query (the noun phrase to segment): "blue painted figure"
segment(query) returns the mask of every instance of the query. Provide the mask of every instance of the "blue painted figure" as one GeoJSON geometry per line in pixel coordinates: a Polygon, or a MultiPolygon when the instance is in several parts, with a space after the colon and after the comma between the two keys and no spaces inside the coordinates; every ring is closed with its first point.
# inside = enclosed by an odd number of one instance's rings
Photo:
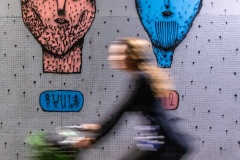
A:
{"type": "Polygon", "coordinates": [[[157,61],[159,67],[166,68],[170,68],[172,63],[173,53],[175,49],[181,42],[186,36],[188,32],[192,25],[194,19],[199,12],[201,8],[202,4],[202,0],[136,0],[136,7],[141,21],[151,40],[153,48],[153,51],[156,57],[157,61]]]}

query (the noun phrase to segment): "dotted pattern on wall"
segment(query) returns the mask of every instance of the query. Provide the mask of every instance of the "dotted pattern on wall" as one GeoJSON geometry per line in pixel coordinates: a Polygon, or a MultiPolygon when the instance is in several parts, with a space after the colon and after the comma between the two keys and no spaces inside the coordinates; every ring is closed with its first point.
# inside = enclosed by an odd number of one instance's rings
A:
{"type": "MultiPolygon", "coordinates": [[[[51,131],[57,126],[96,122],[102,116],[106,116],[112,107],[123,101],[126,92],[130,91],[134,88],[133,84],[128,85],[129,76],[119,71],[110,70],[106,60],[108,47],[111,42],[119,37],[131,36],[149,39],[137,18],[127,17],[97,17],[94,21],[92,27],[86,36],[83,51],[83,66],[81,74],[65,75],[48,74],[42,72],[42,53],[41,48],[24,25],[21,18],[1,17],[0,22],[1,29],[0,48],[0,75],[0,98],[1,102],[0,123],[0,154],[2,160],[13,159],[25,160],[30,159],[24,139],[34,131],[51,131]],[[39,95],[46,90],[77,90],[82,92],[86,101],[80,113],[50,113],[42,111],[39,105],[39,95]]],[[[181,119],[176,125],[192,135],[197,149],[189,158],[190,160],[215,159],[223,160],[228,159],[238,160],[240,156],[239,151],[240,133],[239,83],[239,47],[238,33],[240,33],[240,16],[198,16],[187,36],[175,51],[173,64],[170,70],[176,86],[176,90],[180,97],[180,103],[178,109],[169,113],[181,119]]],[[[81,151],[78,157],[86,160],[105,159],[114,160],[127,153],[134,147],[133,137],[136,133],[131,130],[141,120],[140,115],[132,113],[126,113],[109,133],[109,136],[105,137],[92,148],[81,151]]]]}

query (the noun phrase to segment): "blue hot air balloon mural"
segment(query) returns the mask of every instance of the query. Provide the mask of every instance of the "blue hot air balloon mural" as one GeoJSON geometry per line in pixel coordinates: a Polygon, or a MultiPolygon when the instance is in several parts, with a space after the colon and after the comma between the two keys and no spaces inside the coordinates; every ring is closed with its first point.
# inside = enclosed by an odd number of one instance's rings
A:
{"type": "Polygon", "coordinates": [[[186,36],[191,27],[194,20],[196,16],[199,12],[201,8],[202,4],[202,0],[136,0],[136,5],[137,11],[143,26],[148,34],[150,39],[152,43],[153,51],[156,57],[157,61],[159,67],[164,68],[170,68],[172,63],[173,55],[175,49],[182,41],[186,36]]]}

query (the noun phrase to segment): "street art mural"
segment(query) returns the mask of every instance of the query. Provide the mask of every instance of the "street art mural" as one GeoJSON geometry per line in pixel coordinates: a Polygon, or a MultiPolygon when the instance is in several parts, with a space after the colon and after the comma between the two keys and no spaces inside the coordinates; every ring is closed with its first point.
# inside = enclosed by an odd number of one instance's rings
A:
{"type": "Polygon", "coordinates": [[[173,90],[169,90],[168,92],[167,90],[164,97],[160,99],[161,105],[164,109],[169,110],[174,110],[178,108],[179,102],[179,94],[175,91],[173,90]]]}
{"type": "Polygon", "coordinates": [[[96,8],[95,4],[95,0],[21,0],[22,17],[25,24],[31,32],[37,41],[41,44],[43,53],[43,71],[46,73],[81,73],[82,55],[82,51],[84,39],[85,35],[89,29],[95,17],[95,12],[96,8]]]}
{"type": "Polygon", "coordinates": [[[83,94],[81,92],[77,91],[59,90],[54,90],[50,91],[46,91],[41,94],[39,100],[40,98],[40,105],[44,111],[51,112],[77,112],[81,110],[83,106],[84,100],[83,94]]]}
{"type": "Polygon", "coordinates": [[[201,8],[202,4],[202,0],[136,0],[136,6],[138,14],[144,28],[148,34],[151,40],[154,54],[155,54],[157,61],[159,67],[164,68],[170,68],[172,63],[173,55],[175,49],[181,42],[186,36],[191,27],[194,20],[196,16],[199,12],[201,8]]]}

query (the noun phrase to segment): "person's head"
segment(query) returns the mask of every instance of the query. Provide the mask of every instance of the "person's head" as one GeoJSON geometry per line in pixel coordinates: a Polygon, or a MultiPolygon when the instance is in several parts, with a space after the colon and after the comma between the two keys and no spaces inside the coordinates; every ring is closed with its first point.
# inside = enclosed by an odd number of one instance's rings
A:
{"type": "Polygon", "coordinates": [[[108,51],[109,53],[108,59],[110,64],[110,67],[116,69],[121,69],[133,71],[141,70],[141,64],[146,62],[149,60],[149,56],[147,55],[150,49],[150,44],[147,40],[136,38],[124,38],[116,41],[115,40],[113,44],[111,44],[108,51]]]}
{"type": "Polygon", "coordinates": [[[110,63],[110,67],[116,69],[121,69],[131,71],[141,71],[146,73],[150,79],[150,84],[155,96],[159,97],[163,97],[165,96],[165,92],[166,90],[170,90],[173,86],[171,81],[169,78],[169,74],[167,70],[165,69],[160,68],[153,64],[154,63],[149,62],[150,58],[149,59],[150,44],[147,40],[136,38],[124,38],[117,41],[116,41],[110,46],[108,51],[109,53],[108,59],[110,63]]]}
{"type": "Polygon", "coordinates": [[[83,38],[90,27],[94,19],[95,15],[96,6],[95,5],[95,0],[21,0],[22,10],[22,14],[23,20],[25,24],[37,40],[43,47],[45,49],[55,55],[62,55],[66,54],[68,50],[72,48],[72,46],[78,42],[83,38]]]}

